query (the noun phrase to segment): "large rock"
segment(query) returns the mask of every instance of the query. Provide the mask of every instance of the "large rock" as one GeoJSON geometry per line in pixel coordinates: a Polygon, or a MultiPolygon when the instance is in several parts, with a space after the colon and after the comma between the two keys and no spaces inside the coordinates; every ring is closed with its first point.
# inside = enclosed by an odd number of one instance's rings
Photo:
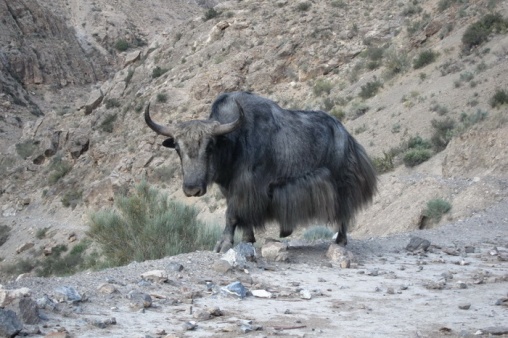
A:
{"type": "Polygon", "coordinates": [[[85,115],[92,113],[92,111],[98,107],[102,101],[104,97],[104,96],[103,92],[99,89],[92,91],[88,100],[85,105],[85,115]]]}
{"type": "Polygon", "coordinates": [[[2,309],[0,307],[0,337],[14,337],[24,328],[21,322],[14,311],[2,309]]]}

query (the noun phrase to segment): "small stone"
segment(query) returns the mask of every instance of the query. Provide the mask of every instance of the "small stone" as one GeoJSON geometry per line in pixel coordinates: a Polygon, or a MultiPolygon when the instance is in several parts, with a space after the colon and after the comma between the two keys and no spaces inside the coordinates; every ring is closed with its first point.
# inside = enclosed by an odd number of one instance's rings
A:
{"type": "Polygon", "coordinates": [[[186,331],[191,331],[196,329],[197,328],[197,324],[194,322],[185,322],[183,325],[183,329],[186,331]]]}
{"type": "Polygon", "coordinates": [[[457,281],[457,286],[461,289],[465,289],[467,288],[467,284],[463,282],[459,281],[458,283],[457,281]]]}
{"type": "Polygon", "coordinates": [[[66,286],[62,286],[55,289],[55,298],[56,298],[58,302],[65,302],[63,301],[74,303],[79,302],[82,300],[82,296],[79,294],[77,290],[72,287],[66,286]]]}
{"type": "Polygon", "coordinates": [[[127,296],[127,297],[130,301],[130,305],[129,303],[130,308],[134,310],[138,310],[150,307],[152,304],[152,299],[150,295],[137,291],[131,291],[127,296]]]}
{"type": "Polygon", "coordinates": [[[242,324],[244,325],[241,325],[240,329],[242,333],[246,333],[254,331],[253,330],[252,325],[246,324],[242,324]]]}
{"type": "Polygon", "coordinates": [[[393,287],[389,287],[387,290],[387,294],[395,294],[394,288],[393,287]]]}
{"type": "Polygon", "coordinates": [[[412,237],[410,240],[409,244],[406,246],[406,250],[412,252],[421,251],[426,252],[430,245],[430,241],[427,240],[419,237],[412,237]]]}
{"type": "Polygon", "coordinates": [[[89,324],[99,328],[103,329],[111,325],[115,325],[117,323],[115,317],[110,317],[112,318],[102,319],[85,319],[89,324]]]}
{"type": "Polygon", "coordinates": [[[287,251],[287,245],[283,243],[279,242],[267,242],[261,249],[261,253],[264,258],[268,260],[285,262],[289,260],[289,255],[287,251]]]}
{"type": "Polygon", "coordinates": [[[500,306],[507,306],[508,308],[508,297],[504,297],[499,299],[495,302],[495,305],[500,306]]]}
{"type": "Polygon", "coordinates": [[[27,242],[23,244],[16,249],[16,253],[19,254],[22,252],[23,252],[32,248],[33,246],[34,248],[34,243],[32,242],[27,242]]]}
{"type": "Polygon", "coordinates": [[[286,309],[284,312],[284,314],[292,314],[291,310],[290,309],[286,309]]]}
{"type": "Polygon", "coordinates": [[[334,262],[338,262],[340,264],[341,268],[350,268],[351,264],[351,263],[355,258],[352,252],[341,246],[335,243],[331,243],[327,251],[326,256],[328,258],[332,261],[334,262]]]}
{"type": "Polygon", "coordinates": [[[247,293],[247,289],[243,286],[243,284],[237,281],[230,284],[222,288],[221,289],[221,294],[225,296],[231,296],[242,299],[246,297],[247,293]]]}
{"type": "Polygon", "coordinates": [[[104,284],[100,284],[97,288],[98,292],[105,294],[112,294],[118,292],[117,288],[113,285],[109,283],[102,283],[104,284]]]}
{"type": "Polygon", "coordinates": [[[169,271],[179,272],[183,270],[184,268],[185,267],[181,264],[176,262],[170,262],[167,267],[169,271]]]}
{"type": "Polygon", "coordinates": [[[475,247],[471,246],[465,246],[464,250],[466,254],[467,253],[474,253],[475,251],[475,247]]]}
{"type": "Polygon", "coordinates": [[[4,307],[10,304],[11,304],[16,300],[31,295],[31,290],[27,288],[22,288],[10,290],[2,289],[0,285],[0,307],[4,307]]]}
{"type": "Polygon", "coordinates": [[[309,290],[305,289],[304,289],[300,291],[300,298],[304,299],[309,300],[312,298],[311,292],[309,290]]]}
{"type": "Polygon", "coordinates": [[[272,298],[272,293],[265,290],[251,290],[251,292],[254,297],[263,298],[272,298]]]}
{"type": "Polygon", "coordinates": [[[212,267],[216,272],[223,273],[229,272],[232,268],[232,266],[228,261],[221,259],[214,262],[212,267]]]}
{"type": "Polygon", "coordinates": [[[458,305],[459,309],[465,310],[469,310],[471,306],[471,304],[469,303],[462,303],[458,305]]]}
{"type": "Polygon", "coordinates": [[[318,282],[326,282],[326,280],[324,278],[320,277],[318,277],[318,282]]]}
{"type": "Polygon", "coordinates": [[[166,282],[168,279],[168,275],[166,271],[164,270],[152,270],[141,274],[141,278],[152,282],[161,284],[162,283],[166,282]]]}
{"type": "Polygon", "coordinates": [[[484,334],[497,335],[503,335],[508,334],[508,326],[500,326],[496,327],[488,327],[481,330],[484,334]]]}
{"type": "Polygon", "coordinates": [[[370,276],[378,276],[379,274],[379,270],[377,269],[370,269],[366,274],[370,276]]]}

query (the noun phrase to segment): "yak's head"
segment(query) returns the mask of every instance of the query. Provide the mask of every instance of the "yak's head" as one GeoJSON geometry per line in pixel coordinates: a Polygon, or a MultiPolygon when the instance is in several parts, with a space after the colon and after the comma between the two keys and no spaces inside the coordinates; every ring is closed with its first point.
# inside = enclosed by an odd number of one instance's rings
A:
{"type": "Polygon", "coordinates": [[[182,187],[186,196],[201,196],[206,193],[207,185],[211,182],[214,169],[211,160],[211,156],[214,151],[216,144],[217,137],[232,132],[241,126],[243,119],[243,111],[238,104],[240,115],[236,121],[229,123],[221,124],[220,122],[212,120],[193,120],[182,122],[169,126],[163,126],[156,123],[150,118],[149,109],[149,103],[144,114],[147,125],[157,133],[169,137],[162,142],[163,146],[175,149],[180,157],[183,176],[183,183],[182,187]]]}

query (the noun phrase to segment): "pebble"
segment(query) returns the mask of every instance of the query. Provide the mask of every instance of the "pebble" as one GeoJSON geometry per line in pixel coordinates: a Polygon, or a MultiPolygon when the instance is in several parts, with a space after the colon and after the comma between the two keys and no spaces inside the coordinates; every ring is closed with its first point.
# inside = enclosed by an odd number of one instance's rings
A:
{"type": "Polygon", "coordinates": [[[430,245],[430,241],[427,240],[416,236],[411,238],[409,243],[406,247],[406,250],[411,252],[422,251],[427,251],[430,245]]]}
{"type": "Polygon", "coordinates": [[[183,324],[183,329],[186,331],[191,331],[196,329],[197,328],[197,324],[196,323],[192,321],[188,321],[183,324]]]}
{"type": "Polygon", "coordinates": [[[465,310],[469,310],[471,306],[471,304],[469,303],[462,303],[458,305],[459,309],[465,310]]]}
{"type": "Polygon", "coordinates": [[[309,300],[312,298],[311,292],[310,291],[306,289],[302,289],[300,292],[300,298],[304,299],[309,300]]]}
{"type": "Polygon", "coordinates": [[[62,286],[55,289],[55,298],[60,302],[65,302],[63,301],[74,303],[79,302],[82,300],[82,296],[77,292],[77,290],[72,287],[66,286],[62,286]]]}
{"type": "Polygon", "coordinates": [[[226,286],[221,288],[221,294],[224,296],[231,296],[242,299],[246,297],[247,293],[247,289],[243,285],[242,283],[237,281],[230,284],[226,286]]]}
{"type": "Polygon", "coordinates": [[[151,270],[141,274],[141,279],[145,280],[160,284],[165,282],[168,281],[168,275],[166,271],[164,270],[151,270]]]}
{"type": "Polygon", "coordinates": [[[136,310],[142,310],[151,306],[152,304],[152,299],[150,295],[137,291],[131,291],[127,296],[127,297],[130,301],[129,305],[131,309],[136,310]]]}
{"type": "Polygon", "coordinates": [[[170,262],[167,266],[167,267],[169,271],[179,272],[183,270],[184,268],[185,267],[181,264],[176,262],[170,262]]]}
{"type": "Polygon", "coordinates": [[[272,293],[265,290],[251,290],[251,292],[254,297],[263,298],[272,298],[273,294],[272,293]]]}

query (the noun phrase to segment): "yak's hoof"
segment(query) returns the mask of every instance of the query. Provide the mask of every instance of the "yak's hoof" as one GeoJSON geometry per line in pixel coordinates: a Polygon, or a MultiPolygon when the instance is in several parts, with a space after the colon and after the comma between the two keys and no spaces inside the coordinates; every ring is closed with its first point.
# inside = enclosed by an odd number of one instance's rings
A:
{"type": "Polygon", "coordinates": [[[341,246],[344,247],[347,245],[348,239],[347,241],[347,236],[345,235],[340,235],[340,234],[337,236],[336,243],[337,244],[341,246]]]}
{"type": "Polygon", "coordinates": [[[219,253],[224,253],[226,252],[233,247],[233,241],[228,238],[221,238],[216,244],[214,248],[214,252],[219,253]]]}

